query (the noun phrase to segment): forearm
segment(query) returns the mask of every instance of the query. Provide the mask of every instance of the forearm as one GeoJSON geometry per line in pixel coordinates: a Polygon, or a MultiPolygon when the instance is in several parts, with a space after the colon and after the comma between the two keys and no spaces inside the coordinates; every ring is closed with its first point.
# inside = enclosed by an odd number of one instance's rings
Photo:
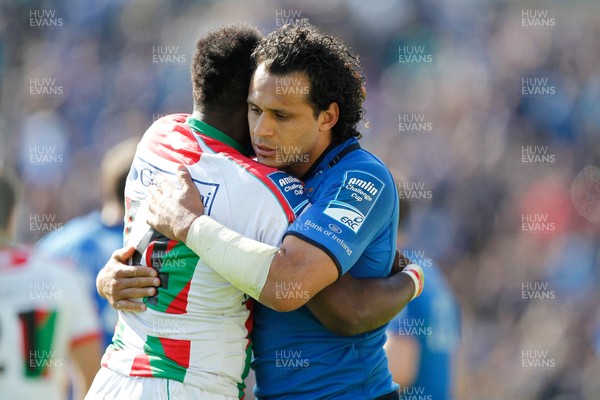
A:
{"type": "Polygon", "coordinates": [[[313,314],[330,330],[341,335],[350,336],[370,331],[385,325],[409,303],[413,297],[416,289],[414,281],[405,273],[398,273],[384,279],[355,279],[347,273],[335,283],[326,288],[316,295],[307,305],[313,314]]]}
{"type": "Polygon", "coordinates": [[[267,306],[279,311],[291,311],[305,304],[312,296],[337,278],[337,270],[327,255],[319,249],[292,236],[286,237],[281,247],[277,248],[245,237],[224,226],[207,216],[201,216],[194,221],[187,234],[185,243],[206,263],[228,281],[238,288],[267,306]]]}

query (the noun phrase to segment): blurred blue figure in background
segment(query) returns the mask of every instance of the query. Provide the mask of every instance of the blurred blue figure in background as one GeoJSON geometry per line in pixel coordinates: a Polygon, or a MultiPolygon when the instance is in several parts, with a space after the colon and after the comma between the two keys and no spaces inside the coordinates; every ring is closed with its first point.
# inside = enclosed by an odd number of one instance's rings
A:
{"type": "Polygon", "coordinates": [[[49,256],[70,260],[84,275],[89,286],[89,290],[93,292],[101,322],[104,346],[110,345],[118,315],[96,291],[94,282],[97,274],[113,251],[123,246],[124,212],[124,191],[125,183],[135,152],[137,140],[133,139],[128,139],[116,145],[107,152],[101,164],[101,171],[102,209],[74,219],[65,224],[61,229],[53,231],[41,239],[38,244],[49,256]]]}
{"type": "Polygon", "coordinates": [[[402,230],[406,225],[407,216],[410,208],[408,202],[402,198],[400,202],[400,211],[398,241],[398,247],[411,262],[421,266],[425,272],[427,282],[420,296],[409,303],[389,324],[387,330],[388,337],[385,348],[391,373],[394,381],[400,385],[400,399],[412,399],[443,400],[452,398],[454,377],[453,359],[458,350],[460,338],[460,307],[441,270],[420,250],[407,249],[403,245],[402,230]]]}

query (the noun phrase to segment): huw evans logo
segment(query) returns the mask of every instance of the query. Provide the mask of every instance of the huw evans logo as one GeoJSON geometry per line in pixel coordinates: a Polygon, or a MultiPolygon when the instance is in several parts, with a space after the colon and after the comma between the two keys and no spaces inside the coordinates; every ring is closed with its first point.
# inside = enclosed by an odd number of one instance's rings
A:
{"type": "Polygon", "coordinates": [[[334,200],[330,202],[324,213],[357,233],[380,195],[382,190],[385,186],[383,182],[371,174],[361,171],[348,171],[345,175],[343,185],[339,190],[334,200]]]}
{"type": "Polygon", "coordinates": [[[531,28],[542,28],[551,29],[556,27],[556,18],[549,15],[549,10],[545,9],[535,9],[533,10],[521,10],[521,19],[522,27],[531,28]]]}

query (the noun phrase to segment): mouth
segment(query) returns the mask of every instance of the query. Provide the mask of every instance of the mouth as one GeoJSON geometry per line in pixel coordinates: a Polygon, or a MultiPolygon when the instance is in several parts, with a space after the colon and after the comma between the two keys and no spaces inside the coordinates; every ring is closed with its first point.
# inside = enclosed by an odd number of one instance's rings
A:
{"type": "Polygon", "coordinates": [[[275,155],[276,154],[276,150],[272,148],[266,146],[260,145],[253,143],[254,150],[256,155],[262,157],[271,157],[275,155]]]}

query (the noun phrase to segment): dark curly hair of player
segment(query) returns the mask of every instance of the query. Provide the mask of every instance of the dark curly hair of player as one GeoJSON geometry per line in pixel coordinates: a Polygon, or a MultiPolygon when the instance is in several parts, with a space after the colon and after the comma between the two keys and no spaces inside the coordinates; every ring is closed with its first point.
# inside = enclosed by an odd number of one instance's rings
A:
{"type": "Polygon", "coordinates": [[[339,110],[339,118],[337,124],[332,128],[333,142],[340,142],[351,137],[361,138],[361,134],[355,129],[363,114],[362,104],[364,100],[363,87],[364,79],[357,55],[353,55],[338,38],[324,34],[310,24],[299,25],[285,25],[269,34],[258,45],[253,55],[256,65],[264,63],[268,72],[278,75],[299,72],[306,73],[310,81],[308,100],[315,112],[316,117],[320,111],[326,110],[334,102],[338,104],[339,110]]]}
{"type": "Polygon", "coordinates": [[[209,110],[216,112],[229,113],[234,107],[246,107],[249,83],[253,72],[251,56],[252,52],[263,36],[255,27],[247,24],[236,24],[223,27],[208,33],[197,41],[191,67],[194,106],[194,110],[209,110]]]}

